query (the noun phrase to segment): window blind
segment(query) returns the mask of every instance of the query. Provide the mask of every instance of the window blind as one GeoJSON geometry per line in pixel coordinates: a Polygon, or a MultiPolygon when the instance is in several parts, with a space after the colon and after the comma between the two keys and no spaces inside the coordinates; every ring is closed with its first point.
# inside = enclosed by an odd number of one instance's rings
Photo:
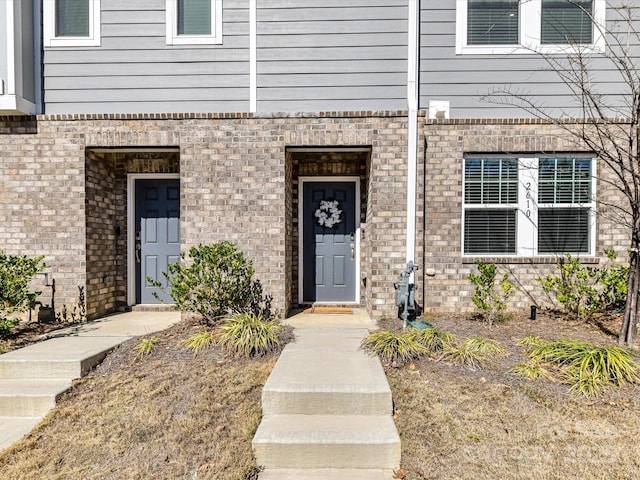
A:
{"type": "Polygon", "coordinates": [[[56,30],[55,35],[58,37],[88,37],[90,34],[89,20],[90,22],[90,11],[89,0],[56,0],[56,8],[55,12],[56,18],[56,30]]]}
{"type": "Polygon", "coordinates": [[[589,208],[541,208],[538,212],[538,251],[541,253],[555,253],[559,254],[572,253],[587,253],[590,251],[589,238],[589,208]]]}
{"type": "Polygon", "coordinates": [[[538,197],[540,203],[583,204],[591,202],[591,159],[585,158],[541,158],[539,162],[538,173],[539,188],[538,197]]]}
{"type": "Polygon", "coordinates": [[[519,44],[519,0],[468,0],[467,15],[467,45],[486,45],[519,44]]]}
{"type": "Polygon", "coordinates": [[[591,44],[593,41],[593,29],[591,17],[593,12],[592,8],[593,0],[542,0],[541,25],[541,44],[591,44]]]}
{"type": "Polygon", "coordinates": [[[516,254],[516,209],[467,209],[465,212],[464,254],[516,254]]]}
{"type": "Polygon", "coordinates": [[[177,29],[178,35],[211,35],[211,0],[178,0],[177,17],[177,29]]]}

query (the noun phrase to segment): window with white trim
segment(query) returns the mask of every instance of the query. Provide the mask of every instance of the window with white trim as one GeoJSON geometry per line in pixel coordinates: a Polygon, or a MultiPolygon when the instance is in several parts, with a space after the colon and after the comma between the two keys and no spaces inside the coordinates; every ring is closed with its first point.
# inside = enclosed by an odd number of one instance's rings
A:
{"type": "Polygon", "coordinates": [[[593,255],[595,237],[593,204],[594,190],[594,163],[592,157],[572,156],[509,157],[471,156],[464,159],[463,254],[471,256],[485,255],[498,256],[534,256],[574,254],[593,255]]]}
{"type": "Polygon", "coordinates": [[[172,45],[222,44],[222,0],[166,0],[166,44],[172,45]]]}
{"type": "Polygon", "coordinates": [[[99,46],[101,41],[100,34],[100,0],[44,0],[43,7],[43,42],[45,47],[88,46],[99,46]]]}
{"type": "Polygon", "coordinates": [[[570,47],[577,45],[599,51],[604,51],[604,30],[606,11],[606,0],[456,0],[456,54],[495,54],[518,53],[558,53],[567,51],[570,47]]]}

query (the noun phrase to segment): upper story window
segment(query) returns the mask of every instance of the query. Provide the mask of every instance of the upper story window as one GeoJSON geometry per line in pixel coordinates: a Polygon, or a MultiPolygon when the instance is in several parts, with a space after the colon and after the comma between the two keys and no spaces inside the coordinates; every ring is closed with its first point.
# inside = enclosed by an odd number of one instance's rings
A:
{"type": "Polygon", "coordinates": [[[593,205],[594,189],[594,163],[592,158],[567,156],[557,157],[518,158],[506,157],[472,157],[464,159],[463,255],[497,255],[530,257],[540,255],[593,254],[595,234],[593,205]]]}
{"type": "Polygon", "coordinates": [[[548,53],[559,53],[567,51],[572,44],[591,48],[595,51],[604,51],[604,29],[606,10],[606,0],[456,0],[457,25],[456,29],[456,53],[465,54],[548,53]]]}
{"type": "Polygon", "coordinates": [[[45,47],[68,46],[100,46],[100,0],[44,0],[43,7],[43,39],[45,47]]]}
{"type": "Polygon", "coordinates": [[[222,43],[222,0],[166,0],[166,19],[167,23],[166,36],[168,45],[179,45],[218,44],[222,43]]]}

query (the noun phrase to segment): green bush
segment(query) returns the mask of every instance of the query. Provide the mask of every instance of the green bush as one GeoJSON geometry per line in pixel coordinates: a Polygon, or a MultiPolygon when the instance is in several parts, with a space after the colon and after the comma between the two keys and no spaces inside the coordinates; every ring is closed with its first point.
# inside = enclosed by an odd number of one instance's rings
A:
{"type": "MultiPolygon", "coordinates": [[[[570,339],[562,339],[555,341],[537,339],[533,342],[521,343],[529,348],[528,355],[530,359],[530,368],[540,368],[544,370],[546,376],[551,376],[554,371],[559,379],[569,384],[571,390],[576,391],[586,396],[596,395],[610,385],[619,385],[625,383],[635,383],[640,381],[639,368],[630,351],[617,346],[604,347],[585,341],[570,339]]],[[[527,377],[528,368],[520,365],[516,372],[527,377]]]]}
{"type": "Polygon", "coordinates": [[[507,308],[507,301],[516,287],[508,281],[508,274],[505,273],[500,281],[496,284],[497,270],[496,264],[489,264],[479,261],[475,262],[479,274],[469,274],[468,279],[474,284],[475,288],[472,300],[475,306],[480,310],[483,317],[491,326],[496,320],[500,320],[507,308]]]}
{"type": "Polygon", "coordinates": [[[363,348],[379,356],[383,364],[401,365],[422,355],[426,354],[430,351],[423,345],[414,340],[412,331],[397,333],[389,331],[375,331],[366,337],[361,344],[363,348]]]}
{"type": "Polygon", "coordinates": [[[208,331],[203,331],[195,334],[188,338],[184,343],[185,349],[192,351],[196,355],[202,350],[206,350],[216,343],[216,336],[214,332],[208,331]]]}
{"type": "MultiPolygon", "coordinates": [[[[216,323],[222,318],[232,313],[248,313],[271,319],[275,316],[271,307],[271,296],[264,296],[261,282],[253,278],[254,270],[251,262],[247,260],[242,252],[238,251],[233,243],[227,241],[209,245],[200,245],[189,250],[187,259],[184,253],[181,253],[181,262],[168,265],[168,272],[164,273],[169,286],[168,291],[177,309],[198,313],[209,323],[216,323]]],[[[155,285],[162,288],[158,281],[155,285]]]]}
{"type": "Polygon", "coordinates": [[[434,353],[441,352],[452,345],[456,342],[455,336],[438,328],[426,328],[421,330],[413,329],[409,331],[409,335],[412,340],[427,348],[430,352],[434,353]]]}
{"type": "Polygon", "coordinates": [[[547,275],[546,277],[537,279],[545,293],[553,294],[555,298],[565,309],[581,318],[585,318],[591,313],[603,311],[624,303],[626,299],[627,288],[628,266],[612,263],[618,257],[614,251],[606,249],[605,253],[611,264],[599,268],[585,266],[569,254],[558,262],[558,275],[547,275]]]}
{"type": "Polygon", "coordinates": [[[506,349],[500,344],[493,340],[480,337],[469,337],[462,342],[458,342],[447,346],[445,350],[445,354],[446,358],[456,363],[473,368],[480,368],[486,363],[491,361],[493,357],[506,354],[506,349]]]}
{"type": "Polygon", "coordinates": [[[44,257],[29,258],[25,256],[9,256],[0,251],[0,335],[6,334],[18,321],[11,315],[27,311],[41,292],[29,292],[29,284],[35,275],[43,270],[46,266],[43,261],[44,257]]]}
{"type": "Polygon", "coordinates": [[[237,313],[225,319],[224,323],[219,328],[219,333],[218,340],[221,347],[228,353],[234,356],[242,356],[249,357],[266,355],[276,350],[280,344],[280,340],[278,335],[281,328],[275,319],[265,320],[259,316],[247,313],[237,313]]]}

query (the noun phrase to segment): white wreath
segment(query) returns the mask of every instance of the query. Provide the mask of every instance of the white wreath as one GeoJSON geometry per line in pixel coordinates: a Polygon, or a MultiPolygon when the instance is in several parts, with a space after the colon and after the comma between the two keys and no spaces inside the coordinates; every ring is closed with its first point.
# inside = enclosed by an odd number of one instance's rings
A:
{"type": "Polygon", "coordinates": [[[329,228],[333,228],[342,222],[342,211],[339,207],[339,202],[336,200],[321,200],[318,208],[314,214],[318,226],[329,228]]]}

